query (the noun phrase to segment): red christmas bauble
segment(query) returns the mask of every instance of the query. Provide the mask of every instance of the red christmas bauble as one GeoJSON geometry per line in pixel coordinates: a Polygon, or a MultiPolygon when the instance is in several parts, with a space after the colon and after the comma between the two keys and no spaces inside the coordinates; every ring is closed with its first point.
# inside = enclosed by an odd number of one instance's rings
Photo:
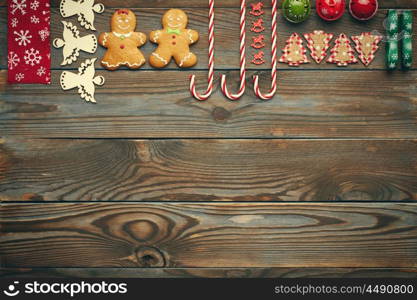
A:
{"type": "Polygon", "coordinates": [[[351,0],[349,5],[349,9],[352,16],[357,19],[362,21],[371,19],[376,13],[378,9],[378,1],[376,0],[351,0]]]}
{"type": "Polygon", "coordinates": [[[344,0],[317,0],[316,3],[316,10],[318,15],[323,19],[327,21],[334,21],[340,18],[341,18],[345,11],[346,1],[344,0]]]}

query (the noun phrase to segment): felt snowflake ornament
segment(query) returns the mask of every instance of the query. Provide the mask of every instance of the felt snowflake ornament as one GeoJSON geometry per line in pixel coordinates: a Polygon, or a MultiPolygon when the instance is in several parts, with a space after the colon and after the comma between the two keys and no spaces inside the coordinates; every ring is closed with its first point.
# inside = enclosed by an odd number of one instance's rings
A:
{"type": "Polygon", "coordinates": [[[306,49],[303,45],[303,42],[301,38],[297,33],[293,33],[290,37],[286,42],[286,47],[282,50],[283,54],[279,60],[282,63],[286,63],[290,65],[291,66],[299,66],[300,64],[309,63],[309,62],[306,55],[306,49]]]}
{"type": "Polygon", "coordinates": [[[328,34],[321,30],[316,30],[311,33],[305,34],[304,35],[304,36],[308,43],[308,49],[309,47],[311,57],[319,64],[320,64],[327,55],[327,51],[330,47],[330,42],[333,38],[334,34],[328,34]]]}
{"type": "Polygon", "coordinates": [[[369,31],[358,36],[352,36],[352,40],[356,43],[355,49],[359,54],[359,58],[364,65],[367,66],[374,60],[375,56],[375,54],[379,48],[379,44],[382,40],[382,36],[372,35],[369,31]]]}
{"type": "Polygon", "coordinates": [[[351,45],[349,38],[344,34],[343,33],[339,35],[339,36],[335,43],[335,47],[331,50],[331,54],[327,62],[330,63],[334,63],[338,65],[340,67],[344,66],[348,66],[350,64],[357,63],[358,61],[355,56],[354,54],[354,50],[351,45]]]}

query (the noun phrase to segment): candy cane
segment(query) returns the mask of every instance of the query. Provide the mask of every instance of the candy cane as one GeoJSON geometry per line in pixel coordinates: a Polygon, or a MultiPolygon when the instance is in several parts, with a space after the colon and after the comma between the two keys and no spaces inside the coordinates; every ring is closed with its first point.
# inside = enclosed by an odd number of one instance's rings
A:
{"type": "Polygon", "coordinates": [[[222,75],[221,80],[221,87],[223,92],[226,97],[233,101],[237,100],[241,98],[245,92],[246,84],[246,0],[241,0],[240,21],[240,86],[239,90],[236,94],[232,94],[228,91],[227,86],[226,79],[226,75],[222,75]]]}
{"type": "Polygon", "coordinates": [[[204,94],[200,94],[196,91],[195,76],[196,75],[192,75],[190,79],[190,91],[194,98],[200,101],[206,101],[211,95],[213,91],[214,75],[214,46],[215,42],[214,33],[214,20],[215,16],[214,11],[214,0],[209,0],[209,51],[208,56],[209,60],[208,67],[209,65],[208,80],[208,86],[206,91],[204,94]]]}
{"type": "Polygon", "coordinates": [[[254,84],[254,91],[258,98],[265,100],[269,100],[273,98],[276,93],[277,89],[277,0],[272,0],[272,48],[271,77],[272,81],[271,88],[267,94],[261,93],[259,85],[259,76],[253,76],[254,84]]]}

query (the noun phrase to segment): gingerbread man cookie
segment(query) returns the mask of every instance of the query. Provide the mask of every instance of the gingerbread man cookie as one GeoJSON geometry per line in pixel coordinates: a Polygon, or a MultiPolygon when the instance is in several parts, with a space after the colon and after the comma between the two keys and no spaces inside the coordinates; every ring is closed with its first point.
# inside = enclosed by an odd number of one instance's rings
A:
{"type": "Polygon", "coordinates": [[[112,32],[101,33],[99,37],[99,44],[108,49],[101,61],[103,67],[109,70],[115,70],[122,66],[126,66],[131,69],[138,69],[146,62],[143,53],[137,48],[143,46],[146,42],[147,38],[145,34],[140,32],[134,32],[136,25],[136,16],[131,10],[125,9],[120,9],[114,13],[111,19],[111,28],[112,32]]]}
{"type": "Polygon", "coordinates": [[[165,13],[162,20],[163,29],[151,32],[150,37],[150,41],[159,45],[155,52],[151,54],[149,61],[152,66],[158,68],[162,68],[168,65],[173,57],[179,67],[184,68],[193,67],[197,62],[197,56],[190,51],[189,46],[197,42],[199,38],[198,32],[190,29],[186,29],[188,22],[188,17],[182,10],[176,9],[171,9],[165,13]]]}

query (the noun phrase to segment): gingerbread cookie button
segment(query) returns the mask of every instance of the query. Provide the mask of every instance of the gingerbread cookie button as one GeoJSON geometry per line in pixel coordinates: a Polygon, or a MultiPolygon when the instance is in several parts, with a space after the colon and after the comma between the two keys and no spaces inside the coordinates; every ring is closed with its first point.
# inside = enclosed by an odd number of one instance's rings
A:
{"type": "Polygon", "coordinates": [[[146,42],[147,38],[145,34],[140,32],[133,32],[136,28],[136,16],[131,10],[125,9],[120,9],[114,13],[111,19],[111,32],[101,33],[99,37],[99,42],[103,47],[107,48],[105,55],[101,61],[103,67],[109,70],[115,70],[122,66],[126,66],[131,69],[138,69],[146,62],[143,53],[137,48],[143,46],[146,42]]]}
{"type": "Polygon", "coordinates": [[[150,41],[159,45],[155,52],[152,53],[149,59],[151,65],[156,68],[162,68],[168,65],[173,57],[178,66],[182,68],[186,68],[194,66],[197,62],[197,56],[191,52],[189,46],[197,42],[199,38],[198,31],[187,29],[188,17],[185,12],[179,9],[170,9],[163,16],[162,21],[163,29],[151,32],[150,37],[150,41]]]}

